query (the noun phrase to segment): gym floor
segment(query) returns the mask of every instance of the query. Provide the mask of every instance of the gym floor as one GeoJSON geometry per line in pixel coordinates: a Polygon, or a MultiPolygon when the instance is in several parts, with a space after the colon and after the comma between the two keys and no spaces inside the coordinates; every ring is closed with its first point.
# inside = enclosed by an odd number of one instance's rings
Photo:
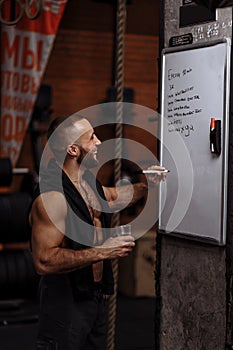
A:
{"type": "MultiPolygon", "coordinates": [[[[119,295],[117,305],[116,336],[116,350],[155,350],[154,339],[154,312],[155,300],[152,298],[131,298],[119,295]]],[[[21,300],[17,300],[12,303],[0,303],[0,332],[1,350],[33,350],[37,331],[37,314],[38,306],[34,303],[29,301],[25,303],[21,300]]]]}

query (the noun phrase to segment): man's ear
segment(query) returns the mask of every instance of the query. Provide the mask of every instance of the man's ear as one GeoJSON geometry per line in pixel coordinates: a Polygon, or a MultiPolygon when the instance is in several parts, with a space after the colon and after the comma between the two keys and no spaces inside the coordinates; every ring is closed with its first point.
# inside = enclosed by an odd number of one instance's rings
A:
{"type": "Polygon", "coordinates": [[[68,144],[67,150],[67,154],[73,157],[78,157],[80,155],[80,151],[78,146],[73,144],[69,145],[68,144]]]}

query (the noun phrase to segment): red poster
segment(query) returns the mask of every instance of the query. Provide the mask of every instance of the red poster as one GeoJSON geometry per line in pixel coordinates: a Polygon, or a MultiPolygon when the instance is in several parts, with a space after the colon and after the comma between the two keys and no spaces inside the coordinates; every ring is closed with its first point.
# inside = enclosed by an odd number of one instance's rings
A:
{"type": "MultiPolygon", "coordinates": [[[[67,1],[65,0],[46,0],[42,2],[41,12],[38,18],[34,20],[29,19],[25,10],[21,21],[15,25],[10,25],[2,24],[1,51],[1,133],[0,156],[10,157],[14,167],[17,161],[33,109],[37,94],[53,45],[60,21],[62,17],[67,1]]],[[[6,5],[11,0],[4,0],[6,5]]],[[[17,4],[20,2],[24,3],[24,0],[18,0],[17,4]]]]}

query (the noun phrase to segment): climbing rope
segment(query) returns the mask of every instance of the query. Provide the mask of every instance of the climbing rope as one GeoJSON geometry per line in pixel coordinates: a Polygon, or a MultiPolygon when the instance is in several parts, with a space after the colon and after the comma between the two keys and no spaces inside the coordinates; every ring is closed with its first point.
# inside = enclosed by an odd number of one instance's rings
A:
{"type": "MultiPolygon", "coordinates": [[[[123,110],[123,101],[124,79],[124,59],[125,37],[126,13],[126,4],[125,0],[118,0],[117,5],[117,29],[116,38],[117,42],[116,49],[117,54],[116,61],[116,78],[115,82],[116,90],[116,99],[117,103],[116,112],[115,145],[115,154],[114,175],[115,185],[119,182],[121,178],[121,162],[122,152],[123,110]]],[[[115,346],[115,332],[116,314],[117,294],[118,272],[118,260],[115,259],[112,264],[113,269],[113,273],[115,285],[115,292],[109,299],[108,322],[107,349],[110,350],[114,350],[115,346]]],[[[120,214],[118,213],[113,214],[112,226],[115,227],[120,225],[120,214]]]]}

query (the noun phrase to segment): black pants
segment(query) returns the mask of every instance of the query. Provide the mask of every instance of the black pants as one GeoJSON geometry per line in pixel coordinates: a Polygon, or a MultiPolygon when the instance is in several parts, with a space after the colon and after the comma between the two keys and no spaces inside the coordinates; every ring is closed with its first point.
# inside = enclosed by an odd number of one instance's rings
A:
{"type": "Polygon", "coordinates": [[[43,283],[40,290],[40,296],[41,308],[39,320],[39,330],[36,350],[106,350],[107,317],[107,304],[103,297],[100,290],[96,289],[92,299],[76,301],[74,301],[71,288],[68,281],[61,289],[56,283],[50,286],[43,283]]]}

